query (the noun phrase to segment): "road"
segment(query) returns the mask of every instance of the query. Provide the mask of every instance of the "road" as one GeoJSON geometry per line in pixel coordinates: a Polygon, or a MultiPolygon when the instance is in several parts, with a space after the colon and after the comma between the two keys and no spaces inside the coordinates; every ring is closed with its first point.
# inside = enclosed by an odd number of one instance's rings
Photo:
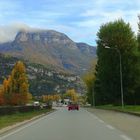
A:
{"type": "Polygon", "coordinates": [[[133,115],[132,115],[125,113],[118,112],[109,110],[96,109],[91,108],[87,108],[87,110],[97,116],[105,122],[124,132],[127,135],[131,137],[133,137],[134,140],[140,140],[140,117],[133,115]]]}
{"type": "Polygon", "coordinates": [[[84,109],[80,109],[79,111],[69,111],[68,112],[66,108],[62,108],[48,115],[33,122],[16,129],[8,133],[1,136],[0,140],[132,140],[128,137],[122,132],[118,130],[110,125],[107,124],[92,113],[89,112],[84,109]]]}

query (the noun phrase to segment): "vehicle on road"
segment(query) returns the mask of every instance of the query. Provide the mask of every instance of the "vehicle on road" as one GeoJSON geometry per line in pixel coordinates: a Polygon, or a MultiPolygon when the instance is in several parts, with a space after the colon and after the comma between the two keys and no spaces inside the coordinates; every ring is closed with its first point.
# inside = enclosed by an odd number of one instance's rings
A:
{"type": "Polygon", "coordinates": [[[70,103],[68,106],[68,110],[70,111],[71,110],[79,110],[79,105],[76,103],[70,103]]]}
{"type": "Polygon", "coordinates": [[[40,105],[39,101],[34,101],[33,105],[36,106],[40,106],[40,105]]]}

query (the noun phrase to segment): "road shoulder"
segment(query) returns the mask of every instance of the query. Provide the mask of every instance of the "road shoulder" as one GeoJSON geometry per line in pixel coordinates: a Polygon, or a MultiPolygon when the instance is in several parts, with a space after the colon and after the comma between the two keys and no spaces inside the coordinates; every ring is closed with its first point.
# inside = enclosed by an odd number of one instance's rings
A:
{"type": "Polygon", "coordinates": [[[140,131],[140,117],[135,116],[119,112],[107,110],[98,109],[90,108],[86,108],[86,110],[92,113],[98,117],[105,122],[109,124],[122,131],[129,136],[134,138],[135,140],[139,140],[140,136],[139,129],[140,131]]]}
{"type": "Polygon", "coordinates": [[[55,112],[53,111],[57,111],[54,109],[50,111],[42,114],[34,117],[28,120],[27,120],[20,122],[17,123],[13,125],[5,127],[5,128],[0,129],[0,135],[2,135],[11,131],[14,129],[16,129],[22,126],[32,122],[45,116],[49,114],[55,112]]]}

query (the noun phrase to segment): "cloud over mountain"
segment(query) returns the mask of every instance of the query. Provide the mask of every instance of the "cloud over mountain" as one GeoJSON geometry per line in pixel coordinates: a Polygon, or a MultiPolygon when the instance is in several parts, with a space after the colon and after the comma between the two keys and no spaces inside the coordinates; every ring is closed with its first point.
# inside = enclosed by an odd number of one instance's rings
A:
{"type": "Polygon", "coordinates": [[[47,30],[24,27],[23,25],[22,31],[19,31],[16,35],[13,41],[0,44],[0,52],[28,60],[32,61],[31,62],[43,64],[49,67],[52,67],[61,70],[65,70],[74,73],[82,73],[86,70],[87,70],[90,65],[91,61],[96,57],[96,48],[87,44],[83,43],[76,43],[65,34],[57,31],[51,30],[47,30]]]}
{"type": "Polygon", "coordinates": [[[21,22],[17,23],[13,23],[8,25],[0,25],[0,43],[9,42],[13,41],[15,38],[15,37],[19,31],[37,31],[41,29],[37,28],[34,28],[27,25],[23,23],[19,23],[21,22]]]}
{"type": "MultiPolygon", "coordinates": [[[[4,25],[9,24],[14,22],[18,22],[25,23],[33,27],[37,27],[41,28],[52,29],[65,33],[71,37],[71,38],[77,42],[85,42],[91,44],[96,44],[96,34],[100,26],[106,22],[113,21],[119,18],[123,18],[125,22],[129,22],[135,32],[138,30],[137,25],[138,19],[137,15],[140,14],[140,0],[107,0],[109,1],[103,0],[68,0],[40,0],[36,1],[32,0],[0,0],[0,14],[1,24],[4,25]]],[[[8,40],[10,36],[5,36],[5,34],[1,33],[2,40],[8,40]]],[[[10,29],[10,33],[16,33],[10,29]]]]}

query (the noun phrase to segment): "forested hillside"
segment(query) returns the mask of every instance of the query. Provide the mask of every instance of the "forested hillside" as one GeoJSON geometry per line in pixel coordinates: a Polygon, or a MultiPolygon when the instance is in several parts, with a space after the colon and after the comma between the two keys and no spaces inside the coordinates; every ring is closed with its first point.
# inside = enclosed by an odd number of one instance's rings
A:
{"type": "MultiPolygon", "coordinates": [[[[84,85],[82,81],[78,76],[61,72],[58,72],[49,68],[46,67],[40,64],[31,63],[28,61],[24,61],[24,62],[26,66],[30,87],[29,85],[29,90],[33,95],[37,96],[45,94],[64,93],[65,93],[66,90],[72,88],[76,89],[77,92],[83,94],[85,91],[84,85]]],[[[15,57],[8,56],[6,55],[0,54],[0,85],[6,76],[7,78],[11,71],[14,65],[19,59],[15,57]]]]}

